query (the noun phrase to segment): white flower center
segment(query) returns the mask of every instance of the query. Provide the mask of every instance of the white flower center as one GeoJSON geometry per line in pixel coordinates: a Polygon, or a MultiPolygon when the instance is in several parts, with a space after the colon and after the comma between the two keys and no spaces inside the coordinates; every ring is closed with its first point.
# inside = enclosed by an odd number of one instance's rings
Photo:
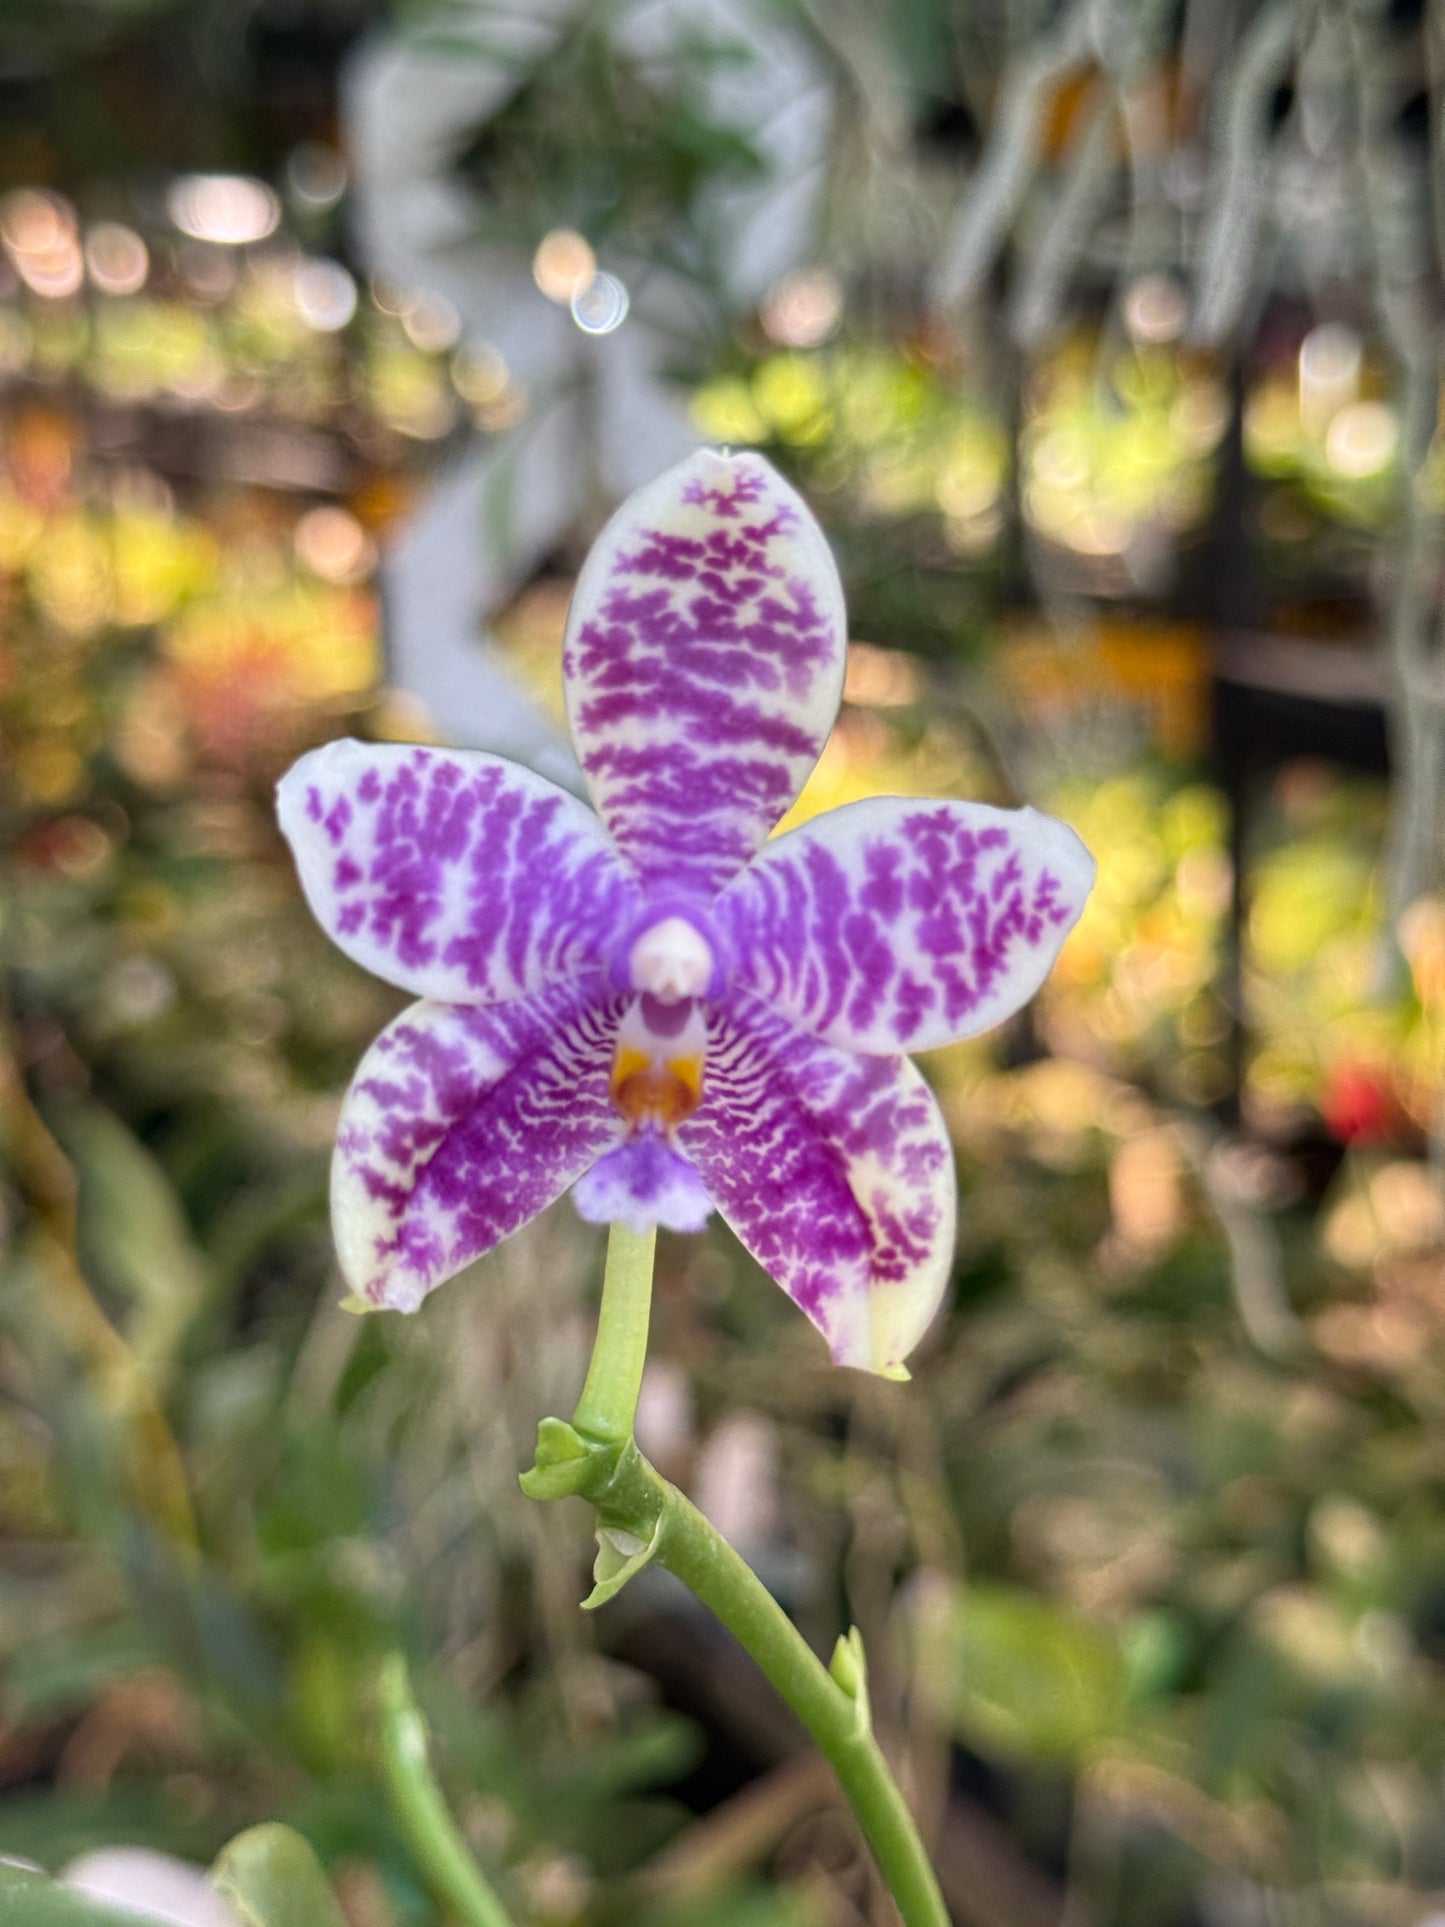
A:
{"type": "Polygon", "coordinates": [[[705,990],[714,970],[713,950],[688,918],[672,915],[647,928],[633,945],[627,965],[633,987],[667,1004],[698,996],[705,990]]]}

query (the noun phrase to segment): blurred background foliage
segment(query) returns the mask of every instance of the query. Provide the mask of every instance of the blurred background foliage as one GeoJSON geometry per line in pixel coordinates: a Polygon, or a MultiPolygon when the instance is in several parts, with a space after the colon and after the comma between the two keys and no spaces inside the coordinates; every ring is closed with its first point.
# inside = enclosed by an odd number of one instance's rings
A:
{"type": "Polygon", "coordinates": [[[0,1850],[56,1872],[99,1846],[148,1846],[206,1863],[240,1827],[280,1818],[311,1842],[350,1927],[432,1927],[447,1917],[383,1795],[373,1687],[384,1654],[409,1654],[445,1785],[473,1847],[526,1921],[821,1927],[889,1918],[826,1776],[733,1648],[652,1572],[593,1622],[577,1614],[589,1552],[580,1521],[517,1493],[537,1418],[575,1395],[601,1253],[565,1203],[408,1320],[340,1312],[324,1203],[330,1133],[350,1069],[397,999],[335,953],[309,920],[270,815],[271,784],[299,749],[337,733],[489,741],[485,709],[429,715],[394,642],[405,586],[390,574],[438,476],[491,462],[487,512],[460,533],[501,560],[472,613],[486,672],[554,748],[560,633],[572,574],[609,505],[608,398],[626,376],[662,398],[632,459],[674,424],[768,451],[807,491],[841,556],[855,635],[842,720],[799,812],[883,790],[1039,801],[1071,820],[1100,858],[1097,894],[1038,1005],[1012,1028],[928,1061],[959,1143],[963,1233],[948,1307],[904,1389],[842,1374],[727,1235],[665,1240],[642,1442],[755,1563],[822,1652],[851,1620],[868,1640],[879,1729],[905,1769],[956,1919],[986,1927],[1421,1927],[1445,1917],[1445,1225],[1438,1143],[1445,972],[1439,676],[1440,23],[1405,3],[907,4],[375,6],[360,0],[45,0],[0,23],[0,1223],[0,1850]],[[459,76],[444,154],[418,132],[360,113],[364,63],[415,58],[459,76]],[[792,150],[737,109],[777,46],[795,63],[814,145],[792,150]],[[577,396],[561,458],[585,486],[526,549],[527,506],[560,486],[545,436],[577,396]],[[384,216],[417,251],[415,282],[376,268],[365,236],[384,216]],[[745,198],[793,256],[755,288],[745,198]],[[567,350],[535,365],[498,339],[516,319],[567,350]],[[494,330],[456,279],[475,258],[494,330]],[[425,226],[438,180],[465,216],[425,226]]]}

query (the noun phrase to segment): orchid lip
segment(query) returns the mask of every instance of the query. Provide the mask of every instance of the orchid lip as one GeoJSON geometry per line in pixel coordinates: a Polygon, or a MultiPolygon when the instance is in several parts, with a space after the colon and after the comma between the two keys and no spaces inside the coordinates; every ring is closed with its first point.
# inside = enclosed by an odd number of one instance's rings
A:
{"type": "Polygon", "coordinates": [[[617,1032],[610,1083],[613,1104],[633,1134],[649,1129],[669,1138],[679,1124],[695,1111],[702,1098],[707,1030],[701,1013],[692,999],[663,1005],[644,992],[623,1016],[617,1032]]]}

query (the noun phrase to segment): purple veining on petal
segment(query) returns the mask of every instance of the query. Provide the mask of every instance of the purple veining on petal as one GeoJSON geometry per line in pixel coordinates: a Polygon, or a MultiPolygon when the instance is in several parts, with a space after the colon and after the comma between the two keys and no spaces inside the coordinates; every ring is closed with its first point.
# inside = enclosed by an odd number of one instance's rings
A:
{"type": "Polygon", "coordinates": [[[279,786],[279,811],[312,909],[339,945],[372,972],[423,995],[459,1003],[489,1004],[522,995],[591,967],[636,910],[637,894],[600,821],[576,799],[520,766],[483,754],[341,741],[304,756],[279,786]]]}
{"type": "Polygon", "coordinates": [[[873,1054],[927,1048],[984,1030],[1006,1018],[1036,992],[1083,907],[1095,872],[1092,859],[1069,827],[1032,809],[1006,811],[972,803],[876,798],[827,813],[769,844],[720,897],[713,912],[734,956],[736,978],[811,1032],[833,1043],[873,1054]]]}
{"type": "Polygon", "coordinates": [[[710,485],[699,477],[688,480],[682,490],[683,500],[692,505],[708,507],[723,521],[735,519],[745,507],[756,505],[765,496],[765,472],[758,467],[739,471],[722,486],[710,485]]]}
{"type": "Polygon", "coordinates": [[[955,1195],[951,1149],[938,1107],[922,1078],[906,1058],[858,1057],[809,1037],[746,992],[736,992],[711,1011],[702,1104],[677,1132],[678,1147],[695,1163],[719,1210],[756,1258],[819,1327],[838,1361],[884,1371],[897,1370],[931,1319],[944,1287],[952,1257],[955,1195]]]}
{"type": "Polygon", "coordinates": [[[833,723],[841,690],[845,633],[841,592],[828,546],[803,503],[759,457],[703,450],[630,499],[610,523],[587,560],[575,594],[563,659],[568,705],[578,752],[598,809],[643,884],[710,898],[742,866],[791,803],[833,723]]]}
{"type": "Polygon", "coordinates": [[[620,1005],[595,973],[582,984],[556,987],[488,1009],[420,1002],[402,1014],[377,1039],[360,1067],[343,1108],[332,1171],[332,1214],[343,1270],[355,1290],[377,1304],[414,1310],[426,1293],[545,1208],[620,1139],[624,1127],[609,1098],[609,1077],[620,1005]]]}
{"type": "Polygon", "coordinates": [[[608,1153],[574,1186],[573,1199],[580,1216],[592,1223],[624,1222],[640,1234],[656,1226],[684,1232],[701,1232],[714,1206],[696,1170],[655,1132],[645,1130],[608,1153]]]}

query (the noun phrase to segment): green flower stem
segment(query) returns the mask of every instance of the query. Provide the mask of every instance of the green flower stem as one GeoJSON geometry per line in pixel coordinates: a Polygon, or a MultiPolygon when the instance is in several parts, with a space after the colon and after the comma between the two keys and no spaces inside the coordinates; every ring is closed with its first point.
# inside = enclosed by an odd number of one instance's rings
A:
{"type": "Polygon", "coordinates": [[[742,1559],[680,1492],[668,1485],[657,1559],[705,1603],[741,1644],[802,1721],[834,1769],[908,1927],[948,1927],[949,1916],[909,1810],[872,1733],[861,1644],[856,1635],[839,1643],[832,1672],[823,1666],[778,1604],[742,1559]]]}
{"type": "Polygon", "coordinates": [[[676,1575],[725,1625],[794,1710],[832,1765],[877,1859],[907,1927],[949,1927],[949,1916],[911,1816],[872,1733],[863,1650],[856,1631],[838,1642],[831,1669],[825,1668],[757,1576],[678,1489],[662,1478],[639,1452],[631,1436],[645,1344],[653,1242],[614,1226],[609,1251],[597,1348],[572,1425],[548,1418],[539,1429],[537,1465],[522,1478],[523,1489],[536,1498],[585,1497],[595,1506],[599,1521],[598,1584],[588,1604],[601,1605],[651,1559],[676,1575]]]}
{"type": "Polygon", "coordinates": [[[395,1813],[410,1844],[437,1895],[467,1927],[512,1927],[511,1917],[470,1854],[429,1767],[426,1728],[412,1695],[404,1659],[395,1653],[383,1663],[380,1680],[381,1745],[386,1783],[395,1813]]]}
{"type": "Polygon", "coordinates": [[[596,1339],[584,1386],[572,1422],[575,1429],[589,1438],[622,1446],[631,1437],[644,1368],[648,1335],[656,1238],[655,1227],[640,1235],[619,1222],[610,1228],[602,1297],[596,1339]]]}

